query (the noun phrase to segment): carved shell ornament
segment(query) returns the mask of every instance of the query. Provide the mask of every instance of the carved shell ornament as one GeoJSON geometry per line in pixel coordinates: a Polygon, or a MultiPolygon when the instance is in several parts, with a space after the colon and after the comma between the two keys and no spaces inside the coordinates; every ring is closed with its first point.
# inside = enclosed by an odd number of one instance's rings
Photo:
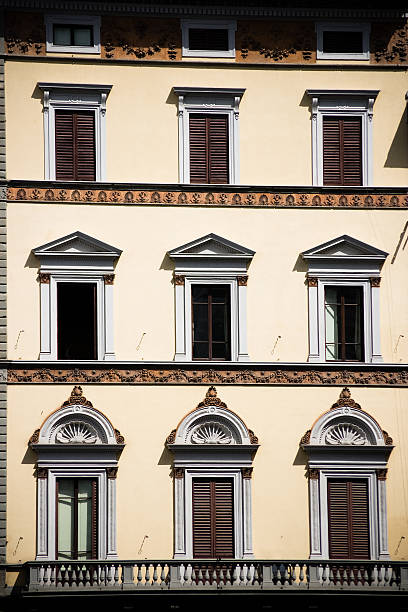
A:
{"type": "Polygon", "coordinates": [[[325,443],[331,445],[342,445],[359,446],[368,445],[368,440],[366,435],[363,430],[354,424],[346,423],[338,423],[328,429],[325,435],[325,443]]]}
{"type": "Polygon", "coordinates": [[[193,432],[191,436],[191,442],[195,444],[232,444],[234,440],[232,434],[228,428],[217,422],[206,422],[206,423],[199,425],[193,432]]]}
{"type": "Polygon", "coordinates": [[[94,444],[98,442],[98,437],[95,431],[88,424],[81,422],[70,422],[61,427],[56,436],[56,442],[64,444],[94,444]]]}

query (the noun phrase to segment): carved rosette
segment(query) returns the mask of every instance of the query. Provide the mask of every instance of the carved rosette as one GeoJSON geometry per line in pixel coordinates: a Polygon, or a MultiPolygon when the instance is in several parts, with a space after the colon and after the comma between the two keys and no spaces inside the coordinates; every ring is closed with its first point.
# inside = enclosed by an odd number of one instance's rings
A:
{"type": "Polygon", "coordinates": [[[340,394],[339,399],[332,405],[331,410],[341,407],[348,407],[356,409],[361,410],[361,406],[357,403],[351,398],[351,393],[348,387],[344,387],[340,394]]]}
{"type": "Polygon", "coordinates": [[[320,473],[319,469],[313,468],[308,468],[308,478],[311,480],[318,480],[319,478],[320,473]]]}
{"type": "Polygon", "coordinates": [[[380,481],[385,481],[387,477],[387,469],[378,469],[376,470],[377,478],[380,481]]]}
{"type": "Polygon", "coordinates": [[[104,280],[104,284],[107,285],[113,285],[114,283],[115,275],[113,274],[108,274],[103,276],[104,280]]]}
{"type": "Polygon", "coordinates": [[[117,479],[118,467],[114,466],[116,467],[107,467],[106,470],[107,478],[110,479],[117,479]]]}
{"type": "Polygon", "coordinates": [[[307,281],[308,287],[317,287],[318,285],[318,279],[315,277],[307,277],[307,281]]]}
{"type": "Polygon", "coordinates": [[[380,287],[381,281],[381,277],[371,277],[370,279],[370,283],[371,287],[376,288],[380,287]]]}
{"type": "Polygon", "coordinates": [[[248,276],[238,276],[237,278],[238,286],[247,286],[248,282],[248,276]]]}
{"type": "Polygon", "coordinates": [[[48,477],[48,468],[42,467],[37,467],[36,469],[36,473],[37,479],[47,479],[48,477]]]}
{"type": "Polygon", "coordinates": [[[174,285],[180,286],[185,285],[185,277],[184,275],[180,275],[174,274],[174,278],[173,276],[174,281],[174,285]]]}
{"type": "Polygon", "coordinates": [[[241,467],[241,470],[242,478],[248,480],[252,478],[253,468],[254,467],[241,467]]]}
{"type": "Polygon", "coordinates": [[[185,468],[181,467],[173,467],[173,477],[176,479],[184,479],[185,473],[185,468]]]}
{"type": "Polygon", "coordinates": [[[46,273],[43,273],[39,272],[38,275],[38,279],[41,284],[50,284],[50,274],[46,273]]]}

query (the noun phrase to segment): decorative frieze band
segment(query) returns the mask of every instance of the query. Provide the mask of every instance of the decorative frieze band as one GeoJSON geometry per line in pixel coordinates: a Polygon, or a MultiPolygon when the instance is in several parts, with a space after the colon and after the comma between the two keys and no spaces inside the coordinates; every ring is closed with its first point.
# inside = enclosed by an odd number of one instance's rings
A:
{"type": "Polygon", "coordinates": [[[103,189],[69,188],[63,185],[59,188],[39,187],[8,187],[7,194],[8,200],[15,201],[100,204],[107,205],[157,205],[174,206],[249,207],[300,208],[408,208],[408,193],[402,190],[398,193],[335,193],[312,193],[300,192],[286,193],[275,191],[247,191],[231,192],[209,191],[149,190],[103,189]]]}
{"type": "Polygon", "coordinates": [[[25,369],[21,367],[11,367],[8,371],[7,383],[12,384],[36,383],[41,384],[51,383],[116,384],[164,384],[183,385],[190,384],[205,385],[212,384],[235,385],[292,385],[333,386],[384,386],[408,387],[408,370],[403,368],[388,368],[374,367],[368,370],[362,368],[348,369],[310,369],[306,366],[286,367],[272,365],[267,368],[249,367],[229,370],[210,368],[206,369],[174,368],[157,369],[148,367],[144,364],[120,368],[64,368],[39,368],[25,369]]]}

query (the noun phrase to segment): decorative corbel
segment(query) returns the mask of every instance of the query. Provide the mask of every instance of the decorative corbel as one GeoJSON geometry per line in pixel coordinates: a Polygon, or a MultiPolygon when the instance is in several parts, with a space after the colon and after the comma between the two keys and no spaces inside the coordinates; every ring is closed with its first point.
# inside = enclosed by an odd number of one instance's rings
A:
{"type": "Polygon", "coordinates": [[[101,92],[101,97],[100,102],[101,100],[100,108],[100,112],[102,117],[104,117],[106,113],[106,108],[107,92],[101,92]]]}
{"type": "Polygon", "coordinates": [[[179,102],[178,107],[178,115],[181,119],[183,116],[185,107],[184,102],[184,95],[179,95],[178,98],[179,102]]]}
{"type": "Polygon", "coordinates": [[[239,110],[240,100],[241,100],[240,96],[235,96],[234,99],[234,105],[233,109],[235,121],[239,119],[239,110]]]}
{"type": "Polygon", "coordinates": [[[49,111],[49,102],[50,94],[49,90],[43,90],[43,111],[44,113],[48,113],[49,111]]]}
{"type": "Polygon", "coordinates": [[[317,97],[312,97],[312,119],[313,121],[317,121],[318,110],[318,106],[319,98],[317,97]]]}
{"type": "Polygon", "coordinates": [[[369,121],[371,122],[373,118],[373,108],[375,100],[375,98],[373,97],[369,97],[371,98],[368,98],[367,112],[369,121]]]}

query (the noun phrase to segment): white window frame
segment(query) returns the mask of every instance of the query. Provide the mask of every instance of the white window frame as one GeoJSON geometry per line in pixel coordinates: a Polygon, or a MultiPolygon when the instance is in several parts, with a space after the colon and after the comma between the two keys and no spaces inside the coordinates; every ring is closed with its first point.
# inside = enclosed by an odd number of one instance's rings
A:
{"type": "Polygon", "coordinates": [[[221,114],[228,116],[228,126],[229,184],[238,184],[240,163],[239,156],[239,105],[245,89],[203,88],[192,87],[184,88],[176,87],[172,89],[178,97],[179,154],[179,182],[184,183],[190,183],[190,160],[189,137],[189,120],[190,114],[221,114]]]}
{"type": "Polygon", "coordinates": [[[97,16],[57,15],[45,15],[46,37],[46,51],[54,53],[89,54],[100,54],[101,50],[100,39],[100,34],[101,18],[97,16]],[[93,30],[93,45],[88,46],[62,45],[56,45],[53,41],[53,25],[80,25],[91,26],[93,30]]]}
{"type": "Polygon", "coordinates": [[[90,111],[94,113],[95,121],[95,181],[106,181],[106,102],[111,86],[89,84],[89,85],[38,83],[39,88],[44,92],[43,112],[44,118],[44,150],[45,180],[56,180],[55,128],[55,110],[80,111],[90,111]]]}
{"type": "Polygon", "coordinates": [[[362,136],[362,186],[372,186],[373,182],[373,108],[375,100],[379,92],[378,90],[306,90],[312,99],[312,171],[313,185],[323,186],[323,117],[357,117],[361,118],[362,136]]]}
{"type": "Polygon", "coordinates": [[[316,56],[318,60],[370,60],[370,23],[350,23],[328,22],[316,22],[317,42],[317,54],[316,56]],[[349,52],[351,53],[325,53],[323,50],[323,33],[326,31],[351,32],[362,32],[362,45],[363,51],[360,53],[349,52]]]}
{"type": "Polygon", "coordinates": [[[182,38],[182,57],[223,58],[235,58],[235,44],[236,20],[226,20],[222,21],[214,20],[187,20],[181,20],[182,38]],[[228,30],[228,50],[189,50],[189,29],[197,29],[224,29],[228,30]]]}

